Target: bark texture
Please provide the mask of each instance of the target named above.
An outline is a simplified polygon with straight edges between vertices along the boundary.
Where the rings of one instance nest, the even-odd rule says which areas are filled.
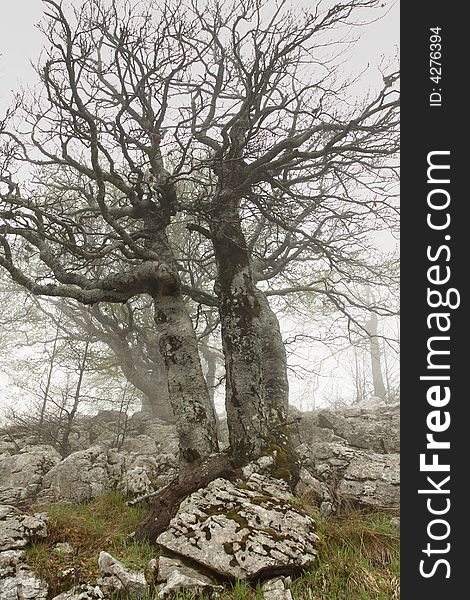
[[[266,407],[268,422],[271,426],[276,426],[287,421],[288,411],[289,387],[287,373],[287,357],[278,319],[276,315],[271,308],[266,295],[261,291],[257,289],[256,296],[261,309],[260,316],[262,347],[263,361],[262,365],[263,371],[263,379],[264,399]]]
[[[236,464],[243,464],[260,455],[267,446],[267,426],[266,409],[263,396],[262,347],[260,314],[261,310],[252,277],[249,253],[241,225],[238,203],[227,193],[217,199],[218,210],[214,211],[210,224],[217,265],[216,289],[219,299],[219,308],[226,373],[226,408],[231,452]]]
[[[176,421],[180,450],[180,477],[184,478],[189,471],[199,465],[205,457],[218,451],[216,416],[214,406],[210,399],[199,356],[197,339],[192,323],[181,294],[179,278],[169,244],[164,233],[160,232],[155,238],[154,248],[164,257],[168,270],[167,277],[159,281],[154,293],[155,321],[157,326],[160,352],[164,360],[167,374],[169,397]]]

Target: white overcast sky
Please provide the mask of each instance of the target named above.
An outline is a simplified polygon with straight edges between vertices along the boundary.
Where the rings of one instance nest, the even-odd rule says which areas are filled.
[[[8,0],[2,2],[0,26],[0,118],[11,98],[11,91],[17,89],[20,83],[27,84],[34,81],[34,73],[30,64],[31,60],[36,61],[44,41],[42,35],[35,26],[41,18],[44,6],[42,0]],[[364,68],[369,62],[371,66],[367,75],[367,84],[374,85],[375,81],[380,81],[380,76],[376,67],[382,55],[389,56],[393,55],[398,44],[399,34],[399,0],[385,3],[389,7],[388,12],[383,18],[363,30],[359,41],[354,48],[354,53],[351,59],[351,67],[354,71]],[[298,4],[309,5],[305,0],[301,0]],[[75,0],[72,4],[79,4],[84,0]]]

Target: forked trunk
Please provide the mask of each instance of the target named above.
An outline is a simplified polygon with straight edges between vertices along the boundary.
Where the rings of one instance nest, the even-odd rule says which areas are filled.
[[[219,197],[218,202],[220,209],[213,212],[211,223],[211,231],[217,265],[217,278],[216,289],[219,299],[219,308],[226,373],[226,408],[230,442],[232,455],[236,464],[243,464],[260,455],[268,446],[268,434],[266,408],[264,403],[262,379],[262,347],[260,314],[261,308],[256,294],[251,271],[249,254],[241,225],[237,203],[231,199]]]

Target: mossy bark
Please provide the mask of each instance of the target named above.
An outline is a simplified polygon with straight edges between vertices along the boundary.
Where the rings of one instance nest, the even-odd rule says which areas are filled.
[[[227,455],[221,453],[206,458],[197,469],[191,471],[183,481],[174,481],[168,485],[156,499],[149,515],[139,526],[135,533],[135,539],[154,542],[159,535],[167,529],[170,521],[175,515],[182,501],[189,495],[197,490],[205,487],[212,481],[220,477],[230,479],[235,475],[230,461]]]
[[[210,225],[217,266],[216,290],[218,295],[223,348],[226,372],[226,408],[231,452],[236,464],[244,464],[259,456],[266,447],[267,433],[267,413],[263,395],[262,344],[260,314],[261,310],[253,281],[250,263],[250,257],[242,227],[237,200],[227,190],[216,199],[211,217]]]
[[[271,307],[265,294],[257,289],[256,296],[260,306],[260,315],[262,351],[263,385],[267,417],[270,427],[277,427],[287,421],[288,413],[289,387],[287,372],[287,357],[278,319]]]
[[[216,416],[213,403],[210,399],[199,356],[197,340],[194,329],[180,290],[180,282],[174,258],[164,231],[154,238],[153,247],[163,258],[170,271],[164,281],[160,281],[154,292],[154,317],[158,332],[159,350],[164,361],[166,369],[170,403],[174,413],[179,441],[180,478],[184,478],[191,470],[198,467],[206,457],[218,451]]]

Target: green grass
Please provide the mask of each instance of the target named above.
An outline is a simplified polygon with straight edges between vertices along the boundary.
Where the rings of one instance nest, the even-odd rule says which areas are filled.
[[[337,517],[324,517],[305,507],[317,521],[317,532],[321,539],[318,546],[318,565],[294,581],[292,587],[293,596],[297,600],[397,600],[399,596],[399,531],[390,521],[390,515],[382,513],[367,513],[352,511]]]
[[[318,545],[318,561],[315,567],[292,580],[291,590],[295,600],[399,600],[399,530],[391,523],[389,514],[351,511],[341,516],[323,517],[303,499],[295,499],[294,504],[310,513],[317,523],[317,532],[321,539]],[[79,583],[93,583],[99,574],[97,560],[99,551],[105,550],[131,568],[144,570],[150,559],[156,556],[156,549],[147,543],[128,542],[127,538],[146,514],[146,508],[126,506],[124,498],[115,493],[109,493],[90,502],[78,505],[58,504],[37,508],[50,514],[49,535],[45,541],[35,544],[26,550],[27,560],[39,576],[49,583],[51,597]],[[260,585],[251,585],[244,580],[226,586],[219,600],[262,600]],[[77,552],[72,556],[57,555],[53,550],[56,543],[69,541]],[[194,595],[181,593],[175,596],[175,600],[194,600]],[[69,569],[71,574],[60,578],[60,572]],[[150,600],[150,598],[135,598],[131,600]],[[204,595],[197,600],[210,600]]]
[[[49,583],[52,597],[76,584],[87,582],[93,583],[99,575],[98,564],[98,555],[101,550],[107,551],[130,568],[144,570],[150,559],[155,557],[156,553],[154,547],[146,543],[129,542],[128,538],[146,514],[146,510],[139,507],[129,507],[125,505],[126,499],[114,492],[110,492],[92,501],[81,504],[60,503],[37,507],[42,512],[47,512],[50,518],[48,526],[49,533],[47,539],[33,545],[26,550],[27,561],[39,576]],[[68,556],[54,552],[54,548],[59,542],[69,542],[75,550],[74,555]],[[71,571],[67,576],[60,576],[62,571]]]

